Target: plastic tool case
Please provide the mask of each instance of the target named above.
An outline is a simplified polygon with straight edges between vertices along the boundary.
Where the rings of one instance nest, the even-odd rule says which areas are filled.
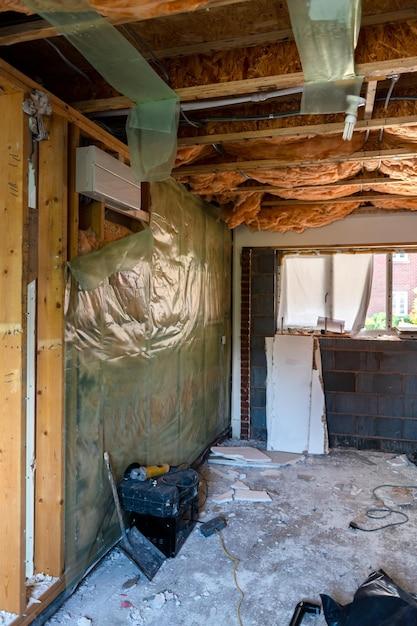
[[[119,484],[119,491],[122,505],[125,511],[130,513],[131,521],[160,551],[168,557],[175,557],[193,528],[198,517],[198,497],[199,477],[196,471],[189,469],[188,470],[172,471],[156,479],[141,481],[126,476]]]

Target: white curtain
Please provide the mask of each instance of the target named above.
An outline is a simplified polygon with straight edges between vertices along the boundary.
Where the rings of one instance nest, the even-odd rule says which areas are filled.
[[[328,254],[285,255],[283,261],[281,275],[280,297],[277,328],[300,327],[316,328],[318,317],[344,320],[346,331],[357,332],[364,326],[372,287],[373,254],[330,253]]]

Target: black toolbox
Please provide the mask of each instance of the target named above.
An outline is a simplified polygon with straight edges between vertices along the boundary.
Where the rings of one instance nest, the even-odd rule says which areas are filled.
[[[130,513],[130,521],[155,545],[168,557],[174,557],[178,552],[195,525],[198,515],[198,500],[199,478],[198,473],[191,469],[172,471],[156,479],[150,479],[143,482],[126,476],[119,484],[119,493],[123,509]]]

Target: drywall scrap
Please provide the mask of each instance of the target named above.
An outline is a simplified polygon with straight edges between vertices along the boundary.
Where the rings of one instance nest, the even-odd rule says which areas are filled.
[[[243,460],[254,463],[270,463],[271,459],[265,454],[256,448],[248,447],[237,447],[217,446],[211,447],[211,453],[214,455],[234,460],[235,459]]]
[[[277,335],[271,338],[266,338],[267,370],[266,410],[267,418],[267,449],[291,452],[307,452],[313,454],[323,454],[328,452],[327,423],[326,425],[324,393],[321,377],[321,362],[318,342],[313,336]]]
[[[210,465],[223,465],[239,467],[267,468],[271,470],[275,470],[282,467],[300,462],[305,458],[303,455],[277,451],[262,451],[250,447],[218,446],[211,449],[212,453],[207,460]],[[217,448],[218,451],[221,447],[225,449],[225,454],[214,454],[213,450]],[[258,460],[248,460],[250,456]],[[245,450],[245,453],[240,453],[239,450]]]

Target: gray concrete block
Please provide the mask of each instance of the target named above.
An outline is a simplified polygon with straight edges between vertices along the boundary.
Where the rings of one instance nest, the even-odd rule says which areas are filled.
[[[251,386],[256,388],[260,388],[265,387],[267,372],[266,367],[251,367]]]
[[[273,317],[267,316],[266,317],[262,316],[257,316],[252,319],[252,333],[256,335],[267,336],[273,336],[275,333],[275,321]]]
[[[379,416],[394,417],[404,417],[405,412],[404,399],[402,396],[394,395],[388,395],[384,396],[380,395],[378,398],[378,405],[377,412]]]
[[[389,353],[387,352],[382,354],[380,362],[380,367],[381,371],[387,371],[411,374],[417,374],[417,354],[412,352],[397,352]]]
[[[332,413],[327,412],[327,417],[328,431],[332,434],[345,434],[356,433],[356,416],[350,415],[339,415]]]
[[[404,439],[413,440],[417,441],[417,419],[405,419],[407,420],[403,420],[403,435],[402,435]]]
[[[409,397],[405,396],[404,401],[404,411],[403,416],[409,418],[417,418],[417,397]]]
[[[334,372],[324,371],[323,375],[324,379],[324,386],[325,392],[330,391],[340,391],[355,392],[355,373],[351,372]]]
[[[417,375],[407,375],[403,376],[403,383],[404,393],[407,394],[416,394],[417,396]]]
[[[356,380],[356,388],[358,392],[381,393],[387,393],[398,394],[402,392],[402,376],[399,374],[388,374],[376,373],[358,372]]]
[[[266,390],[261,388],[255,388],[251,389],[251,395],[250,397],[251,407],[256,408],[265,408],[266,404]]]
[[[330,392],[326,394],[326,405],[328,411],[336,413],[344,413],[352,415],[358,414],[371,415],[375,415],[377,412],[377,396],[372,394],[347,393],[345,392]]]
[[[274,294],[274,274],[260,274],[258,275],[253,275],[251,283],[251,292],[254,294]]]

